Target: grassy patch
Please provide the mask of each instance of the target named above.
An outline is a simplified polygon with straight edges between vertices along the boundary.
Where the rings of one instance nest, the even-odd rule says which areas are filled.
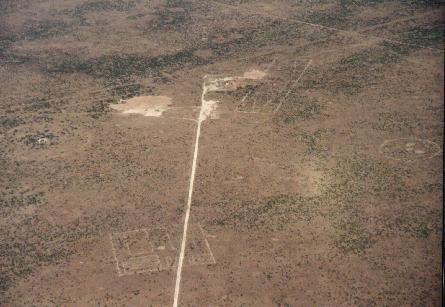
[[[57,138],[54,134],[47,132],[43,132],[45,133],[29,134],[25,136],[20,140],[24,143],[24,144],[33,148],[36,149],[45,148],[43,147],[47,144],[41,142],[42,139],[47,140],[51,140],[51,144],[56,144],[56,140]]]
[[[412,48],[408,46],[404,46],[387,42],[385,42],[378,46],[364,50],[361,50],[342,59],[328,70],[325,75],[322,76],[321,80],[313,80],[312,86],[319,87],[326,83],[336,94],[341,93],[350,96],[356,95],[362,91],[365,87],[380,81],[383,76],[384,70],[386,66],[401,61],[404,56],[408,55]]]
[[[18,281],[27,277],[38,268],[45,265],[50,265],[59,264],[68,260],[70,256],[79,252],[76,248],[76,243],[81,240],[92,243],[101,232],[111,229],[117,226],[123,215],[123,211],[111,210],[109,212],[90,217],[80,218],[65,225],[60,225],[52,223],[35,215],[15,217],[8,225],[0,226],[0,261],[2,265],[0,268],[0,293],[15,285]]]
[[[70,15],[77,16],[83,16],[88,13],[93,12],[116,11],[128,11],[136,7],[138,1],[132,0],[91,0],[78,5],[72,10],[67,11],[64,13],[69,13]]]
[[[405,46],[398,44],[387,42],[383,42],[382,45],[375,47],[370,49],[362,50],[347,57],[341,60],[340,63],[342,69],[355,69],[357,68],[370,69],[372,65],[382,65],[394,63],[400,61],[403,56],[408,54],[410,50],[410,47]]]
[[[31,24],[27,25],[24,30],[20,37],[21,39],[32,40],[54,37],[71,31],[71,26],[62,21],[58,20],[54,20],[50,21],[39,22],[41,23]]]
[[[184,5],[184,4],[188,2],[184,0],[166,0],[165,3],[166,6],[169,7],[180,7]]]
[[[34,98],[27,102],[24,107],[23,110],[28,111],[35,111],[44,110],[49,111],[47,110],[51,108],[51,105],[49,101],[45,99],[38,98]]]
[[[112,87],[109,91],[114,97],[118,97],[122,99],[125,99],[140,95],[142,87],[140,84],[134,83],[136,84],[129,84],[120,86]]]
[[[319,11],[315,11],[310,14],[306,17],[306,20],[312,23],[318,24],[326,26],[335,26],[337,27],[342,24],[346,22],[348,18],[352,15],[354,8],[357,8],[357,3],[352,0],[340,0],[336,6],[331,8],[328,10]]]
[[[255,0],[213,0],[216,2],[227,4],[234,5],[249,3],[257,1]]]
[[[346,253],[362,254],[376,242],[379,238],[387,236],[411,236],[417,238],[425,238],[435,229],[437,229],[440,218],[436,218],[441,214],[425,208],[414,201],[423,195],[434,193],[441,189],[441,185],[430,184],[420,187],[409,187],[404,180],[412,176],[410,168],[394,165],[386,161],[380,161],[367,157],[356,155],[352,157],[339,159],[334,167],[324,171],[326,175],[322,180],[320,188],[321,194],[320,199],[329,209],[326,215],[336,230],[334,237],[334,241],[337,248]],[[372,223],[365,211],[370,199],[374,203],[404,202],[403,210],[399,207],[392,215],[384,211],[383,215],[373,217]]]
[[[358,156],[355,156],[351,158],[339,160],[334,168],[329,171],[334,180],[326,188],[325,193],[332,198],[336,198],[342,203],[347,205],[360,197],[371,196],[377,199],[394,199],[400,197],[401,192],[408,189],[403,179],[409,175],[409,169],[394,166],[385,161],[380,161]]]
[[[0,63],[5,62],[3,63],[19,65],[26,64],[30,64],[38,62],[38,59],[34,57],[26,55],[19,54],[15,54],[8,51],[9,46],[5,46],[5,49],[2,51],[0,51]]]
[[[440,6],[444,6],[445,5],[445,1],[443,0],[401,0],[402,3],[412,6],[412,5],[417,6],[424,6],[429,7],[433,6],[435,7]]]
[[[286,102],[286,106],[283,111],[286,114],[283,118],[285,124],[292,124],[297,123],[303,121],[315,119],[320,117],[325,106],[315,100],[311,100],[307,99],[301,100],[294,96],[291,96],[291,100]]]
[[[214,33],[215,36],[227,36],[228,40],[222,42],[211,37],[207,43],[200,41],[193,48],[185,49],[175,53],[151,57],[135,54],[115,54],[103,55],[96,58],[86,59],[75,56],[71,56],[63,55],[49,59],[47,66],[43,68],[46,72],[51,74],[72,73],[85,73],[97,78],[102,78],[110,81],[122,79],[130,79],[134,76],[145,76],[150,77],[163,78],[163,73],[170,73],[177,70],[200,65],[205,65],[223,57],[238,56],[243,53],[250,52],[257,50],[272,43],[281,43],[288,44],[293,40],[304,35],[299,25],[288,21],[272,21],[259,26],[253,29],[233,30],[229,33]],[[195,50],[202,49],[210,49],[213,56],[208,59],[204,59],[194,54]],[[149,26],[146,31],[152,31]]]
[[[186,29],[190,18],[189,10],[174,10],[167,8],[162,9],[155,10],[154,17],[155,17],[152,21],[148,23],[148,27],[152,30],[177,30]]]
[[[324,144],[327,138],[329,130],[324,129],[318,129],[314,132],[310,132],[303,130],[299,131],[296,135],[297,139],[305,145],[306,149],[304,153],[304,160],[312,161],[317,162],[322,161],[327,159],[328,155],[328,149]]]
[[[95,100],[92,106],[87,109],[87,113],[93,118],[95,119],[99,119],[109,113],[110,109],[109,108],[109,103],[114,102],[116,102],[111,98],[107,98],[109,99],[103,99]]]
[[[387,232],[391,234],[401,234],[410,236],[414,237],[418,239],[425,239],[431,234],[433,230],[438,229],[442,226],[434,222],[439,219],[432,219],[431,217],[440,215],[440,212],[436,212],[428,210],[422,206],[408,206],[405,210],[401,211],[398,215],[392,219],[384,218],[382,217],[380,222],[383,226],[382,228]]]
[[[309,22],[326,26],[337,26],[345,22],[346,18],[349,14],[346,14],[346,12],[342,10],[338,10],[340,11],[328,12],[315,12],[311,14],[306,18],[308,22]]]
[[[131,79],[132,76],[160,76],[162,72],[181,69],[188,65],[200,65],[207,62],[198,57],[194,56],[192,51],[185,50],[173,54],[169,54],[156,57],[146,57],[138,55],[104,55],[97,58],[89,59],[85,60],[77,57],[65,57],[57,61],[47,68],[47,72],[52,74],[67,73],[85,73],[92,76],[109,80],[116,80],[124,78]]]
[[[417,26],[411,28],[407,31],[403,33],[403,38],[405,42],[412,44],[441,48],[443,48],[444,36],[444,24],[439,25]]]
[[[300,220],[304,220],[309,221],[315,216],[320,204],[317,198],[304,197],[297,195],[279,195],[257,201],[247,201],[239,202],[232,200],[227,203],[214,204],[223,208],[225,213],[222,217],[212,221],[211,224],[229,226],[238,229],[254,229],[283,230],[291,223]]]
[[[371,127],[376,130],[383,131],[404,131],[408,130],[413,129],[417,126],[420,121],[414,114],[411,116],[404,115],[399,112],[380,112],[378,115],[378,121],[371,123]]]
[[[251,29],[233,30],[229,33],[215,33],[215,35],[220,35],[229,37],[233,36],[238,38],[233,38],[221,43],[215,42],[210,37],[210,42],[204,48],[212,50],[213,54],[219,57],[242,53],[243,52],[250,52],[266,46],[272,43],[292,44],[289,42],[305,35],[301,29],[301,25],[288,21],[270,21],[259,25],[258,27]]]
[[[21,207],[25,207],[27,206],[39,204],[45,201],[45,196],[43,192],[31,193],[22,192],[11,195],[7,193],[1,193],[2,195],[0,199],[0,214],[4,214],[4,209],[17,209]]]
[[[0,33],[0,61],[2,57],[4,57],[5,52],[20,38],[16,35],[3,33]]]
[[[19,117],[11,116],[0,116],[0,127],[7,130],[14,128],[22,124],[23,124],[23,120]]]
[[[87,109],[87,113],[94,119],[99,119],[109,113],[109,104],[115,102],[119,99],[126,99],[138,96],[142,93],[142,90],[144,90],[144,94],[152,93],[152,88],[142,88],[141,84],[134,83],[132,84],[117,85],[109,87],[107,93],[108,98],[96,99],[91,106]],[[120,84],[118,82],[113,84]]]
[[[354,222],[344,222],[338,226],[338,230],[337,237],[335,243],[336,245],[342,252],[347,253],[361,254],[374,245],[376,241],[374,234],[366,230],[360,223]]]
[[[2,15],[6,15],[10,13],[12,13],[20,9],[25,9],[30,7],[32,3],[32,1],[28,0],[23,0],[19,1],[15,0],[4,0],[0,1],[0,16]]]

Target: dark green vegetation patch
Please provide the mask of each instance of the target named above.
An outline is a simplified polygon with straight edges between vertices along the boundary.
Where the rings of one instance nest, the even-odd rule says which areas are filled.
[[[88,108],[87,112],[92,118],[97,119],[98,119],[109,113],[110,110],[109,105],[110,103],[115,102],[115,100],[111,98],[106,98],[108,99],[101,99],[95,100],[92,106]]]
[[[104,55],[97,58],[89,59],[82,59],[74,56],[61,58],[58,62],[53,63],[47,69],[47,73],[84,73],[99,78],[103,78],[109,80],[113,80],[135,76],[160,76],[162,72],[181,69],[188,65],[201,65],[207,62],[196,56],[190,51],[181,51],[176,53],[164,55],[156,57],[148,57],[137,55]]]
[[[406,43],[439,48],[443,48],[444,34],[444,27],[443,23],[438,25],[433,25],[412,27],[407,31],[403,33],[402,37]]]
[[[384,73],[387,68],[386,66],[396,63],[402,60],[404,56],[409,55],[410,51],[417,47],[385,42],[381,45],[358,51],[342,59],[330,67],[325,71],[318,71],[303,81],[304,86],[308,88],[319,89],[327,89],[336,94],[340,93],[349,96],[353,96],[358,94],[368,86],[378,84],[384,77]]]
[[[153,30],[179,30],[186,27],[191,17],[188,9],[174,10],[167,8],[161,9],[155,11],[154,15],[154,19],[148,23],[148,27]]]
[[[381,237],[396,236],[409,236],[419,238],[427,237],[436,226],[438,219],[434,218],[438,212],[422,210],[416,200],[432,192],[431,188],[428,184],[422,187],[411,187],[404,181],[412,175],[409,167],[397,166],[388,161],[379,161],[365,156],[355,155],[355,156],[338,160],[335,166],[327,170],[325,181],[322,185],[322,197],[324,201],[330,208],[328,218],[337,231],[334,239],[339,249],[345,252],[360,254],[364,253],[370,247]],[[391,212],[398,211],[395,216],[382,215],[371,217],[366,212],[367,206],[375,206],[376,203],[390,205],[394,200],[401,201],[405,203],[403,208],[391,208]]]
[[[136,7],[137,3],[141,1],[131,0],[91,0],[78,5],[72,10],[67,11],[65,12],[75,16],[79,17],[91,12],[115,11],[127,11]]]
[[[325,105],[315,99],[310,99],[306,97],[302,96],[294,95],[290,95],[288,99],[284,103],[282,110],[283,115],[279,118],[283,120],[285,124],[295,124],[303,121],[317,119],[321,117],[322,113],[325,108]]]
[[[7,226],[0,226],[0,233],[2,234],[0,242],[0,261],[2,265],[0,268],[0,293],[7,290],[15,284],[19,280],[27,277],[35,270],[42,266],[63,263],[68,260],[71,255],[81,252],[75,249],[76,243],[81,240],[93,243],[98,234],[106,230],[112,229],[118,225],[124,213],[122,211],[110,210],[109,212],[86,218],[76,220],[68,224],[64,225],[55,224],[34,215],[30,216],[22,215],[18,218],[11,219],[11,223]],[[38,202],[41,197],[39,193],[37,196],[32,196],[22,199],[9,200],[8,203],[16,206],[21,203]]]
[[[8,116],[0,116],[0,128],[7,129],[5,130],[10,129],[16,127],[22,124],[23,122],[23,121],[20,117]]]
[[[0,202],[0,214],[3,215],[5,214],[5,209],[13,209],[15,210],[24,207],[32,205],[36,205],[41,203],[46,200],[43,192],[31,193],[23,192],[14,194],[3,192],[1,193]]]
[[[34,40],[48,38],[53,37],[64,34],[71,31],[71,26],[63,21],[57,20],[48,20],[48,21],[32,24],[26,25],[24,30],[20,37],[20,39],[30,40]]]
[[[128,84],[120,86],[118,86],[110,88],[109,92],[114,96],[116,96],[123,99],[130,98],[136,96],[138,96],[141,92],[142,86],[139,84],[135,83],[133,84]]]

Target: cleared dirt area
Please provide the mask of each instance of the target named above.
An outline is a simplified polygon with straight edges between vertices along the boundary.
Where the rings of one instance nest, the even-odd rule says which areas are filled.
[[[201,0],[1,0],[0,11],[0,306],[441,306],[441,263],[443,179],[443,1],[287,0],[269,1]]]

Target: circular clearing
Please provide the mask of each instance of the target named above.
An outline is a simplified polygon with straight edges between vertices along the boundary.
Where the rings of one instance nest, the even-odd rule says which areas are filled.
[[[393,139],[384,141],[380,146],[380,152],[388,158],[405,161],[409,161],[429,159],[441,153],[441,149],[439,145],[431,141],[423,139],[411,138],[401,138],[399,139]]]

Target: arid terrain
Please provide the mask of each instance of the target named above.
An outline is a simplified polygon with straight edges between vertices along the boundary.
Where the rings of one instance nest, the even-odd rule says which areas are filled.
[[[441,306],[441,268],[443,172],[444,1],[438,0],[82,0],[0,0],[0,306],[367,306]]]

